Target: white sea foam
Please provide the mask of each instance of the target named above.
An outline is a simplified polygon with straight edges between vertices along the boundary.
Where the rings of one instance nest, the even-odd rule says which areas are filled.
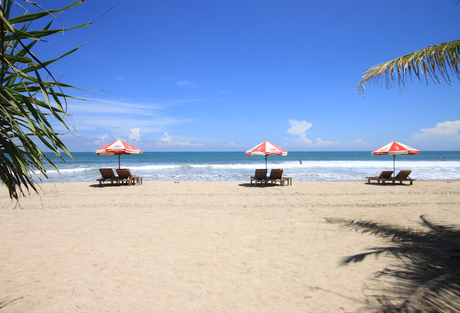
[[[175,180],[190,181],[245,181],[253,174],[255,168],[264,168],[266,164],[239,164],[195,164],[143,165],[137,164],[129,167],[132,173],[143,176],[145,180],[171,181]],[[369,161],[321,161],[319,162],[305,162],[301,165],[290,162],[285,162],[268,165],[269,170],[273,168],[283,168],[285,175],[299,181],[330,181],[363,180],[365,176],[376,175],[383,170],[393,170],[393,162],[386,163]],[[460,162],[435,162],[426,161],[422,162],[396,162],[396,171],[404,169],[412,170],[411,178],[420,179],[460,179]],[[60,169],[61,176],[54,170],[49,170],[48,174],[54,182],[77,181],[94,181],[100,176],[97,168],[92,167],[68,168]]]
[[[267,168],[278,168],[298,170],[306,169],[343,168],[352,168],[356,169],[365,168],[374,168],[379,169],[383,168],[393,168],[393,162],[371,161],[309,161],[302,164],[294,162],[289,162],[269,163]],[[192,170],[197,169],[201,170],[205,169],[222,170],[252,170],[256,168],[265,168],[265,164],[244,164],[242,163],[232,164],[150,164],[146,165],[138,163],[128,167],[132,170],[142,171],[187,170]],[[403,161],[395,163],[397,168],[426,169],[436,170],[447,169],[456,169],[460,168],[460,162],[452,161],[438,162],[426,161],[412,162]],[[60,168],[59,171],[65,173],[91,172],[98,171],[98,167],[72,167],[70,168]],[[56,173],[56,171],[49,169],[48,173]]]
[[[284,162],[268,163],[268,168],[298,169],[313,168],[375,168],[379,169],[383,167],[393,168],[393,162],[371,161],[310,161],[301,163],[292,161],[290,162]],[[218,170],[235,169],[246,169],[251,170],[255,168],[265,168],[265,163],[254,163],[246,164],[242,163],[232,164],[188,164],[164,164],[154,165],[156,164],[144,165],[138,164],[130,166],[130,169],[135,170],[147,171],[152,170],[159,170],[182,169],[186,170],[191,169],[214,169]],[[438,162],[440,161],[421,161],[417,162],[399,161],[401,162],[396,161],[396,167],[425,168],[460,168],[460,162],[452,161]]]

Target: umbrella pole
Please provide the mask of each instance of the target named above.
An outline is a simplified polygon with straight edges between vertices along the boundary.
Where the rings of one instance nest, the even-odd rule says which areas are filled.
[[[395,159],[396,155],[393,155],[393,177],[395,177]]]
[[[121,168],[120,165],[121,154],[119,154],[119,170]]]
[[[268,171],[267,162],[267,154],[265,157],[266,164],[266,168]]]

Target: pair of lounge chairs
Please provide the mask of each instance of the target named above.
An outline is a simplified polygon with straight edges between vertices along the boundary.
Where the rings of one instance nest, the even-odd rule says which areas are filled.
[[[267,169],[256,169],[255,171],[255,175],[250,178],[250,182],[251,184],[254,182],[256,186],[259,181],[262,185],[262,183],[267,186],[270,181],[273,185],[274,184],[278,181],[280,182],[280,185],[284,186],[284,181],[285,181],[282,175],[283,173],[283,169],[272,169],[269,177],[267,177]]]
[[[116,169],[118,176],[116,176],[112,168],[103,168],[98,170],[100,171],[102,177],[96,181],[98,181],[100,186],[102,185],[102,182],[110,181],[112,185],[115,184],[122,184],[124,183],[130,185],[138,184],[142,184],[142,176],[133,176],[130,171],[129,169]]]
[[[382,171],[382,173],[377,177],[366,177],[367,180],[368,178],[368,182],[369,184],[371,180],[375,180],[379,183],[381,182],[385,185],[386,181],[390,181],[394,184],[398,181],[399,181],[401,185],[404,181],[409,181],[411,186],[416,179],[413,179],[409,177],[409,176],[411,172],[410,170],[402,170],[395,177],[391,177],[394,172],[395,171]]]

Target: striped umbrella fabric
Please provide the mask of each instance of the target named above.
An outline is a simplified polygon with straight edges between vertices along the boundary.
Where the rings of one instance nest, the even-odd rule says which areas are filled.
[[[110,156],[115,155],[119,155],[119,169],[120,167],[120,158],[121,154],[125,154],[129,155],[136,154],[143,154],[142,150],[139,149],[121,140],[117,140],[104,146],[96,150],[95,153],[98,155],[106,155]]]
[[[407,145],[394,141],[390,143],[380,148],[373,151],[372,150],[372,155],[411,155],[418,154],[421,152]]]
[[[413,155],[418,154],[421,152],[407,145],[394,141],[392,142],[373,151],[372,150],[372,155],[393,155],[393,171],[395,171],[395,159],[396,155]]]
[[[265,141],[260,144],[246,151],[245,154],[249,156],[256,155],[260,155],[265,156],[266,166],[267,169],[267,156],[270,155],[280,155],[285,156],[289,153],[287,151],[267,141]]]

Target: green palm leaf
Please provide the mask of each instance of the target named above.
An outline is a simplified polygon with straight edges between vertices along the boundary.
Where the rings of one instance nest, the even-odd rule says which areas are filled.
[[[397,87],[406,87],[409,81],[412,82],[412,75],[415,75],[422,84],[427,84],[431,81],[437,84],[444,82],[450,85],[452,77],[456,78],[460,80],[460,71],[459,67],[460,59],[460,40],[456,40],[428,47],[400,57],[391,61],[374,66],[364,72],[362,80],[354,87],[364,96],[366,91],[365,84],[372,83],[379,85],[385,84],[387,89]]]
[[[56,19],[55,15],[82,3],[82,0],[61,9],[47,11],[29,0],[25,2],[41,9],[41,12],[10,17],[11,7],[15,4],[15,0],[0,0],[1,28],[0,33],[1,43],[0,58],[1,62],[0,79],[0,178],[8,189],[10,197],[17,200],[20,195],[31,189],[37,192],[36,179],[47,178],[45,163],[57,170],[56,165],[37,147],[37,142],[41,143],[57,156],[62,159],[60,150],[69,155],[71,154],[60,139],[61,134],[55,131],[51,125],[51,120],[57,121],[64,126],[65,131],[70,131],[70,126],[66,119],[66,99],[71,98],[63,89],[80,89],[70,85],[57,81],[47,67],[51,64],[77,51],[81,46],[74,49],[53,60],[40,61],[32,52],[34,45],[45,37],[62,32],[76,29],[89,25],[88,23],[67,29],[63,27],[52,29],[51,25]],[[34,22],[45,18],[51,19],[42,29],[34,29]],[[45,80],[41,77],[50,77],[50,80]],[[26,45],[23,40],[29,41]]]

